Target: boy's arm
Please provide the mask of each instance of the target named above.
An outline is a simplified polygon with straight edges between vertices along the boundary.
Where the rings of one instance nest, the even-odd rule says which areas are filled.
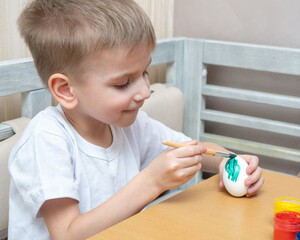
[[[40,211],[44,219],[51,237],[51,239],[61,239],[68,240],[85,239],[125,219],[137,213],[153,200],[161,193],[166,190],[174,188],[183,184],[192,178],[201,168],[201,154],[207,150],[199,145],[191,145],[177,149],[171,149],[166,151],[153,160],[145,169],[138,174],[125,186],[118,192],[105,202],[87,213],[80,214],[77,200],[66,198],[47,200],[42,206]]]
[[[85,239],[137,213],[144,208],[147,204],[153,200],[160,194],[159,190],[152,187],[153,186],[146,174],[139,174],[134,178],[123,188],[120,191],[105,202],[87,213],[80,214],[77,200],[69,198],[63,198],[48,200],[43,204],[40,210],[52,239],[73,239]]]

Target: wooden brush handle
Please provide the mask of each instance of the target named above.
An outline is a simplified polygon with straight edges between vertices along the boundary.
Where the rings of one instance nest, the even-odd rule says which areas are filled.
[[[182,142],[178,142],[168,141],[164,140],[166,141],[163,141],[163,144],[171,147],[178,148],[183,147],[189,145],[187,144]]]
[[[163,144],[171,147],[178,148],[189,145],[189,144],[184,143],[180,142],[166,141],[167,140],[163,141]],[[207,148],[207,151],[203,154],[211,155],[215,155],[216,153],[217,152],[213,149]]]
[[[216,153],[217,152],[213,149],[207,148],[207,150],[204,154],[210,155],[214,156]]]

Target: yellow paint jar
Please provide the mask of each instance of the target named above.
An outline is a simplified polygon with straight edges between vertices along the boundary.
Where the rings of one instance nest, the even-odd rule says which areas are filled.
[[[278,212],[288,211],[292,211],[295,212],[300,213],[300,200],[295,198],[287,197],[281,197],[276,199],[275,198],[274,210],[274,214],[276,214]]]

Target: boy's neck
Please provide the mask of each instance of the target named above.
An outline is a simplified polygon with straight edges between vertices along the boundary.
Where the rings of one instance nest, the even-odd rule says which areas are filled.
[[[97,121],[86,121],[86,119],[82,119],[74,116],[67,111],[63,109],[64,113],[66,117],[69,122],[81,137],[82,137],[89,142],[95,145],[99,146],[103,148],[107,148],[112,145],[113,140],[113,136],[109,125],[105,123]]]

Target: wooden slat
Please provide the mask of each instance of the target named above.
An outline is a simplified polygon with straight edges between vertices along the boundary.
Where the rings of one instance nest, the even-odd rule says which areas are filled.
[[[251,69],[256,70],[273,72],[297,75],[300,75],[300,50],[298,49],[276,47],[259,45],[246,44],[205,40],[204,45],[204,61],[206,64],[210,64],[233,67]]]
[[[51,105],[51,94],[48,89],[40,89],[38,90],[22,93],[22,116],[29,118],[32,118],[41,111],[47,107]]]
[[[244,127],[266,131],[278,133],[299,137],[300,135],[300,124],[293,124],[279,121],[271,120],[244,115],[236,114],[225,112],[213,110],[203,110],[202,113],[202,119],[204,120],[222,123],[237,126]]]
[[[168,64],[166,82],[167,85],[176,86],[183,92],[184,96],[184,117],[183,132],[192,138],[197,139],[199,138],[200,129],[198,128],[200,125],[198,121],[200,112],[200,101],[201,97],[198,93],[198,91],[201,86],[201,74],[202,60],[202,42],[194,39],[175,38],[171,40],[175,43],[174,63]],[[200,181],[201,177],[201,172],[199,171],[192,179],[180,187],[176,188],[176,190],[184,190],[194,185]]]
[[[37,73],[32,59],[27,58],[25,59],[21,59],[5,61],[0,61],[0,96],[4,96],[24,92],[44,88]]]
[[[228,148],[238,151],[260,155],[283,159],[300,163],[300,150],[278,146],[251,141],[240,139],[227,137],[213,134],[205,133],[200,138],[202,142],[213,142]]]
[[[202,89],[202,74],[203,66],[202,62],[203,42],[198,40],[193,39],[189,39],[185,41],[183,59],[182,57],[183,73],[182,80],[180,85],[178,85],[183,92],[184,96],[184,122],[183,129],[184,133],[194,139],[198,139],[201,131],[201,126],[199,121],[201,112],[201,95],[198,95],[199,91],[202,92],[201,87]]]
[[[203,87],[202,94],[206,96],[211,96],[224,98],[237,100],[241,100],[251,102],[266,104],[297,109],[300,109],[300,98],[298,97],[289,96],[262,92],[249,90],[237,89],[228,87],[209,85]]]
[[[14,135],[15,134],[11,126],[10,126],[6,124],[0,123],[0,141],[4,140]]]
[[[167,64],[166,84],[170,86],[175,86],[181,89],[182,89],[183,77],[183,70],[184,66],[183,62],[184,54],[184,49],[185,43],[186,41],[182,38],[175,38],[174,40],[173,38],[175,50],[174,55],[174,62],[171,63],[173,64]]]
[[[168,39],[165,39],[167,40],[162,40],[158,41],[155,49],[152,54],[152,61],[150,66],[153,66],[161,64],[170,63],[174,62],[175,56],[175,42],[176,42],[173,38],[172,40]]]

